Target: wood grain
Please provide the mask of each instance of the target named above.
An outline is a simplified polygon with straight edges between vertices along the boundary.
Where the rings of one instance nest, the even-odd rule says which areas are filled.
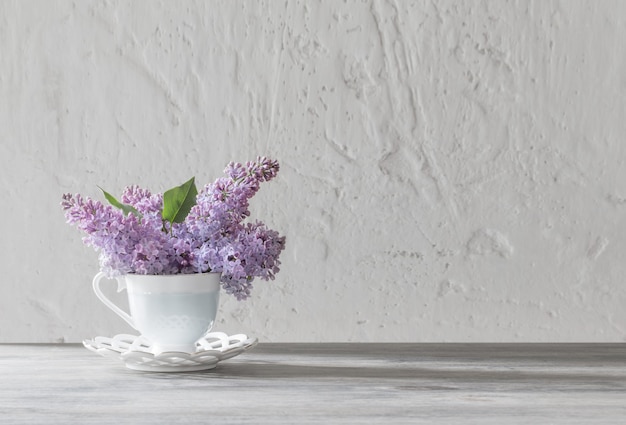
[[[626,423],[626,344],[262,344],[238,357],[224,362],[212,371],[174,374],[133,372],[114,360],[100,357],[77,345],[28,345],[0,344],[0,424],[74,423],[95,424],[126,423],[173,424],[177,423],[266,424],[368,424],[372,423],[407,424],[435,423],[458,424],[549,423],[553,424]]]

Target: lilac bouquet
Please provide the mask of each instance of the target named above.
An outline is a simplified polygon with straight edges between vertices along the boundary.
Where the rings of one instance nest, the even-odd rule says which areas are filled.
[[[187,182],[162,194],[154,194],[135,185],[125,188],[120,202],[103,190],[104,195],[110,205],[79,195],[64,194],[62,204],[67,222],[85,232],[84,243],[98,251],[101,269],[109,277],[126,274],[175,274],[221,272],[222,287],[241,301],[249,297],[253,280],[258,277],[264,280],[273,279],[279,270],[279,256],[285,246],[285,238],[258,221],[254,223],[243,223],[249,215],[249,200],[259,189],[260,183],[273,179],[279,170],[278,162],[262,157],[253,162],[229,164],[224,171],[225,175],[198,192],[193,178]]]

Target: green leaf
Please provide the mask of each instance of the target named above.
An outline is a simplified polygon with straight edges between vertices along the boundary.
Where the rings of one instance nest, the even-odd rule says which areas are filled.
[[[183,222],[193,206],[196,204],[197,189],[195,185],[195,177],[192,177],[191,179],[180,186],[170,189],[163,194],[163,204],[162,219],[171,223],[179,223]]]
[[[103,193],[107,201],[113,206],[120,209],[127,215],[131,213],[135,215],[136,217],[141,218],[142,215],[132,206],[127,204],[124,204],[120,202],[114,197],[99,186],[98,187]]]

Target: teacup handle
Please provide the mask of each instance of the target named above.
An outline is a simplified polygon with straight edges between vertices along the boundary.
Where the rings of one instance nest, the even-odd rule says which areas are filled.
[[[130,316],[111,301],[104,295],[100,288],[100,283],[101,279],[107,277],[103,272],[99,272],[93,279],[93,289],[96,295],[103,303],[124,320],[133,328],[137,329],[132,318]],[[126,284],[123,275],[115,278],[118,283],[118,292],[126,288]]]

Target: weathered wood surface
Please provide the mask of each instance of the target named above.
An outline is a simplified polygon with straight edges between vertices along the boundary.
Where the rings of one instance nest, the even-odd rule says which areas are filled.
[[[626,344],[262,344],[238,357],[224,362],[212,371],[174,374],[135,372],[112,360],[100,357],[77,345],[12,345],[0,345],[0,424],[98,424],[127,423],[174,424],[178,423],[315,424],[325,423],[368,424],[499,424],[514,423],[557,424],[626,423]]]

